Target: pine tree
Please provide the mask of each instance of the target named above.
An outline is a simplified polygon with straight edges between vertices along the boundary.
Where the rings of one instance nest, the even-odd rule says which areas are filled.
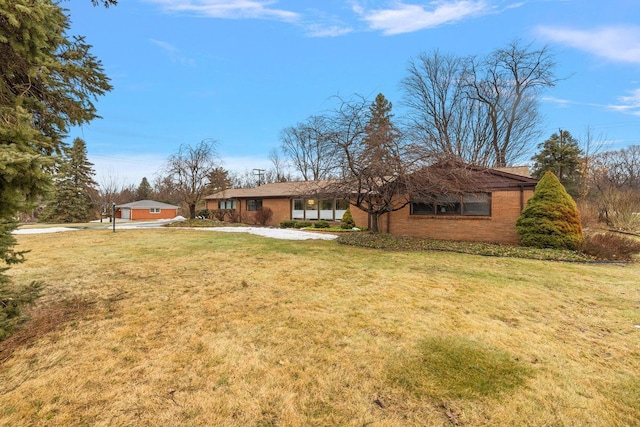
[[[516,228],[522,245],[542,248],[577,249],[582,240],[582,230],[580,216],[575,202],[566,191],[556,176],[551,171],[547,171],[537,185],[532,196],[529,200],[526,207],[516,222]]]
[[[92,179],[95,174],[92,168],[93,164],[88,161],[85,142],[77,137],[73,142],[72,146],[64,150],[65,155],[61,161],[55,183],[54,199],[43,212],[42,219],[49,222],[61,222],[66,223],[85,222],[91,219],[91,200],[88,193],[98,184]]]
[[[136,200],[148,200],[152,199],[153,194],[153,190],[151,186],[146,177],[143,177],[136,191]]]
[[[580,182],[581,173],[580,168],[582,151],[577,140],[571,136],[570,132],[560,130],[560,133],[555,133],[546,141],[538,145],[539,153],[531,158],[534,162],[532,176],[540,180],[547,171],[552,171],[570,194],[577,195]]]
[[[16,227],[13,218],[22,210],[26,210],[43,194],[50,188],[52,169],[55,163],[53,155],[61,151],[63,140],[70,126],[87,123],[97,116],[93,100],[111,89],[108,78],[103,72],[101,63],[90,51],[91,47],[80,37],[68,37],[69,19],[57,2],[52,0],[0,0],[0,124],[0,224],[0,261],[9,264],[19,260],[13,249],[15,242],[10,232]],[[0,267],[0,281],[4,278]],[[114,0],[104,0],[114,4]]]

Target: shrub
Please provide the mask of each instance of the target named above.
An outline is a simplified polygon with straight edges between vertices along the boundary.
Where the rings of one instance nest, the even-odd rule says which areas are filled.
[[[262,207],[257,209],[255,213],[254,218],[257,224],[265,226],[271,219],[273,215],[273,211],[268,207]]]
[[[309,227],[313,226],[312,225],[312,223],[308,221],[301,221],[295,223],[294,228],[299,229]]]
[[[606,233],[595,234],[585,236],[580,248],[583,253],[594,257],[600,260],[611,261],[629,261],[633,259],[635,255],[640,253],[640,240],[627,237],[614,233],[608,232]]]
[[[541,248],[569,249],[573,250],[578,248],[582,240],[582,228],[579,213],[575,202],[567,192],[554,174],[549,170],[539,182],[536,187],[533,195],[529,200],[526,207],[516,222],[516,228],[522,245]]]
[[[225,210],[214,210],[212,211],[211,212],[211,216],[221,222],[225,220],[226,212]]]
[[[355,227],[356,227],[355,221],[354,220],[350,211],[350,209],[347,209],[342,218],[341,221],[340,227],[343,229],[351,229]]]
[[[242,215],[236,210],[232,210],[230,211],[226,211],[229,218],[229,222],[234,223],[241,223],[242,221]]]
[[[330,226],[328,222],[324,220],[320,220],[313,224],[314,229],[315,228],[329,228]]]
[[[294,228],[296,224],[296,221],[294,220],[285,220],[280,222],[280,227],[283,228]]]
[[[197,212],[196,217],[200,218],[209,219],[211,218],[211,213],[208,209],[204,209]]]

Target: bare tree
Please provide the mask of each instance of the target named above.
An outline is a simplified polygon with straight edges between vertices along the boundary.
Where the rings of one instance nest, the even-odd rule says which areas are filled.
[[[269,153],[269,159],[271,162],[273,167],[267,171],[267,175],[273,175],[273,177],[268,179],[268,181],[273,182],[284,182],[291,181],[292,177],[290,172],[290,168],[288,163],[285,159],[281,157],[279,151],[274,147]]]
[[[311,116],[304,122],[283,130],[280,137],[282,150],[289,160],[294,168],[305,181],[326,179],[332,177],[336,170],[337,162],[337,155],[335,149],[328,138],[328,125],[324,116]]]
[[[338,98],[340,104],[330,119],[330,127],[329,138],[336,149],[340,152],[343,171],[343,179],[331,183],[324,191],[348,198],[351,204],[368,213],[370,229],[375,232],[379,231],[379,220],[382,215],[404,208],[411,200],[409,188],[412,181],[412,175],[422,159],[416,145],[409,142],[392,123],[391,103],[380,93],[371,105],[360,95],[348,100]]]
[[[496,50],[484,59],[473,59],[469,61],[464,78],[464,84],[469,98],[482,104],[489,120],[489,128],[490,142],[493,153],[493,166],[502,167],[522,157],[530,149],[529,145],[539,134],[538,126],[539,118],[537,107],[538,97],[544,89],[555,86],[558,80],[554,74],[555,63],[553,55],[547,46],[533,51],[529,46],[522,46],[519,41],[514,41],[505,48]]]
[[[164,173],[166,177],[170,179],[181,198],[184,203],[188,206],[190,218],[195,218],[197,205],[207,193],[207,189],[210,175],[219,164],[219,159],[215,149],[216,143],[213,139],[205,139],[194,147],[189,145],[181,145],[177,153],[170,156],[164,167]]]
[[[135,189],[132,185],[127,185],[111,170],[107,170],[99,179],[97,191],[91,193],[93,207],[94,206],[100,210],[99,214],[111,218],[112,212],[112,207],[113,203],[118,204],[128,203],[134,201]]]
[[[600,218],[609,225],[619,229],[630,231],[640,231],[640,187],[640,146],[635,145],[620,150],[605,152],[595,156],[592,160],[589,176],[590,180],[590,192],[589,199],[598,207]]]
[[[462,159],[469,163],[484,165],[488,163],[489,155],[487,140],[488,119],[483,104],[468,97],[461,82],[466,70],[467,60],[453,55],[443,54],[436,50],[429,53],[423,53],[416,59],[411,59],[408,66],[408,75],[400,82],[404,92],[403,102],[409,109],[407,129],[413,139],[420,142],[425,148],[431,152]]]
[[[607,140],[606,136],[601,134],[595,135],[591,127],[587,126],[585,129],[584,134],[579,137],[579,144],[582,151],[582,155],[580,167],[581,183],[579,190],[579,198],[582,200],[586,199],[592,189],[593,180],[589,176],[592,171],[592,166],[594,159],[602,150],[605,145]]]

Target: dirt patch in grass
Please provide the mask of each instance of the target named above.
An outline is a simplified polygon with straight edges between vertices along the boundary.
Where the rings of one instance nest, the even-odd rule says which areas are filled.
[[[96,308],[96,303],[79,297],[73,297],[52,305],[42,306],[35,309],[29,314],[27,314],[26,320],[19,326],[15,333],[0,343],[0,365],[7,361],[16,351],[30,346],[41,338],[47,335],[63,329],[66,325],[81,319]]]

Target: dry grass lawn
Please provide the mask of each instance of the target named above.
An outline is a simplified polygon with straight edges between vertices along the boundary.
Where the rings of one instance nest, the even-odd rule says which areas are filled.
[[[325,241],[282,241],[242,234],[173,229],[119,231],[89,230],[70,233],[17,236],[20,249],[31,249],[27,262],[9,270],[16,284],[44,281],[43,295],[18,334],[0,344],[0,426],[204,425],[209,426],[445,426],[621,426],[640,424],[640,265],[588,265],[438,253],[399,253],[348,247]]]

